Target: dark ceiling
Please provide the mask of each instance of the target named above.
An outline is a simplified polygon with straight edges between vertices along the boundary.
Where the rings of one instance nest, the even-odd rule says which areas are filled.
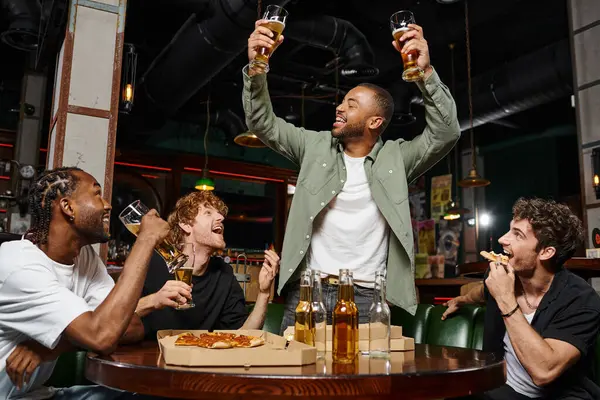
[[[450,44],[455,43],[454,57],[456,97],[465,97],[467,72],[466,61],[464,1],[442,5],[434,0],[370,2],[354,0],[297,0],[286,4],[291,19],[309,19],[319,15],[328,15],[349,21],[366,37],[373,51],[379,75],[368,80],[387,88],[398,98],[396,112],[402,112],[402,99],[410,99],[416,93],[414,84],[405,84],[400,78],[402,67],[400,56],[392,48],[388,20],[391,14],[400,9],[413,10],[418,24],[422,25],[429,44],[432,61],[443,80],[450,86],[452,81]],[[472,77],[480,76],[568,37],[566,0],[531,1],[523,0],[471,0],[469,4],[471,33]],[[288,38],[272,58],[269,84],[276,113],[281,116],[292,115],[300,125],[302,87],[305,87],[304,118],[306,127],[314,129],[329,129],[334,116],[335,88],[345,91],[359,82],[337,74],[334,68],[327,69],[326,64],[334,58],[334,53]],[[245,49],[193,95],[174,115],[162,116],[140,87],[136,96],[136,106],[131,115],[121,115],[118,139],[121,147],[139,145],[168,118],[201,124],[209,95],[212,110],[230,110],[243,119],[241,104],[241,69],[247,62]],[[139,54],[138,77],[143,76],[152,62],[192,14],[197,13],[197,19],[210,18],[218,1],[170,0],[129,0],[125,41],[134,44]],[[544,98],[542,104],[475,128],[478,144],[492,143],[520,135],[539,132],[556,125],[574,124],[574,113],[566,87],[556,95]],[[0,121],[10,120],[9,110],[15,106],[15,92],[18,100],[19,82],[25,62],[24,54],[0,43]],[[412,103],[412,112],[418,120],[410,125],[393,124],[386,134],[387,138],[412,137],[422,129],[424,121],[421,106]],[[528,77],[536,78],[540,65],[522,69],[526,87]],[[459,114],[468,116],[468,108],[459,102]],[[0,30],[6,29],[7,21],[5,17],[0,22]],[[561,76],[562,80],[570,86],[571,76]],[[52,77],[54,60],[47,61]],[[177,75],[181,71],[173,69],[172,74]]]

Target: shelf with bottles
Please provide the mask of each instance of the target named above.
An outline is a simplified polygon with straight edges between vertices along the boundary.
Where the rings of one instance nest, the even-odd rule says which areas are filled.
[[[265,258],[263,249],[255,249],[233,248],[225,248],[227,249],[217,251],[212,255],[215,256],[222,257],[226,262],[231,263],[244,263],[244,257],[239,257],[244,254],[248,264],[255,263],[260,263],[261,265]],[[274,248],[273,243],[267,248],[273,250]]]

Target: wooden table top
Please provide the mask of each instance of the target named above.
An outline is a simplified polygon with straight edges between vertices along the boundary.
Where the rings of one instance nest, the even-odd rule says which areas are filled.
[[[321,399],[345,398],[362,399],[383,399],[390,398],[432,399],[459,396],[486,391],[504,384],[504,363],[493,355],[475,350],[427,345],[416,345],[415,351],[392,353],[391,360],[371,359],[367,356],[359,356],[354,364],[347,365],[333,364],[330,357],[314,364],[297,367],[275,367],[195,368],[165,365],[156,342],[145,342],[137,345],[121,346],[111,356],[99,356],[89,352],[86,363],[85,377],[95,383],[132,392],[173,398],[192,399],[281,399],[315,396]],[[229,350],[213,350],[225,352]]]

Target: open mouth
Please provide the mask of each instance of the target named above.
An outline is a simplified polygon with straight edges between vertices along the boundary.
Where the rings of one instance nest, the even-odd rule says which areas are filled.
[[[105,224],[109,224],[110,222],[110,214],[105,214],[102,219],[102,222]]]
[[[513,256],[513,254],[509,251],[505,249],[503,249],[503,251],[504,255],[506,255],[510,260]]]
[[[347,122],[345,118],[338,114],[337,116],[336,114],[336,119],[333,125],[334,128],[340,128],[344,126],[345,126],[346,122]]]
[[[213,226],[212,232],[217,234],[222,235],[224,230],[224,227],[222,225],[218,225],[214,227]]]

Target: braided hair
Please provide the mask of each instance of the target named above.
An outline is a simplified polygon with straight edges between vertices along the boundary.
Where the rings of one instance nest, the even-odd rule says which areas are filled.
[[[41,174],[33,184],[30,189],[29,194],[29,205],[32,218],[31,226],[27,233],[27,238],[37,245],[47,244],[50,223],[52,218],[52,211],[54,202],[61,197],[68,196],[72,194],[76,189],[80,180],[74,172],[83,170],[76,167],[61,167],[52,170],[48,170]]]

